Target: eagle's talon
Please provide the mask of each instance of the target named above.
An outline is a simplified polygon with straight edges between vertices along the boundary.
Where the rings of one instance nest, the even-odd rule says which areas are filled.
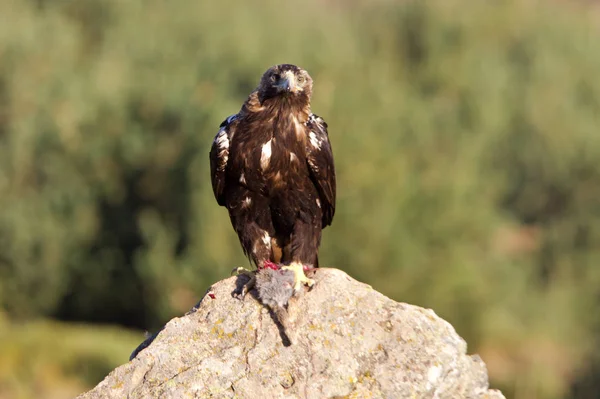
[[[309,288],[314,286],[315,281],[307,277],[304,273],[304,267],[301,263],[297,262],[293,262],[288,266],[283,266],[282,269],[287,270],[291,270],[294,274],[294,292],[301,292],[303,285],[307,285]]]

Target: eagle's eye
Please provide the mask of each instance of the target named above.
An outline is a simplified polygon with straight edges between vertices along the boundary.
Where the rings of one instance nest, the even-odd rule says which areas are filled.
[[[275,73],[270,77],[271,82],[273,82],[273,83],[279,80],[280,76],[279,74]]]
[[[304,83],[305,79],[306,78],[302,75],[301,75],[297,77],[297,82],[301,84]]]

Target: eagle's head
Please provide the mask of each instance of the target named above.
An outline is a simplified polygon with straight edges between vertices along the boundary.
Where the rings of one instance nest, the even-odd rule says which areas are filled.
[[[299,102],[309,102],[312,92],[312,79],[306,70],[291,64],[280,64],[269,68],[263,75],[257,90],[261,103],[270,99],[279,98],[285,98]]]

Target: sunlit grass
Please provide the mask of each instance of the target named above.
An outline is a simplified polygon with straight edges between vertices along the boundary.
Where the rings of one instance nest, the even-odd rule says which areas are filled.
[[[122,328],[58,322],[46,320],[33,321],[21,323],[10,323],[5,320],[0,322],[0,397],[20,399],[33,398],[66,398],[73,397],[101,381],[112,369],[127,362],[130,354],[144,338],[141,332],[128,331]]]

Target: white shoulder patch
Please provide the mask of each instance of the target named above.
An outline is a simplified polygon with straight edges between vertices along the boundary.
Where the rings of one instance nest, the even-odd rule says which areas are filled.
[[[314,132],[311,131],[309,134],[310,142],[313,147],[319,149],[321,148],[321,141]]]
[[[229,124],[233,122],[238,117],[238,113],[230,116],[220,125],[220,129],[214,139],[213,145],[216,149],[216,154],[218,159],[217,170],[221,171],[225,170],[228,161],[229,155],[229,150],[230,144],[232,137],[228,130]]]
[[[312,113],[311,113],[308,118],[306,122],[307,125],[312,124],[324,124],[324,122],[323,118]]]
[[[229,139],[227,130],[223,127],[216,136],[214,140],[214,144],[217,150],[217,156],[219,160],[217,167],[218,170],[223,171],[225,168],[228,160],[230,140]]]
[[[229,147],[229,140],[226,128],[222,128],[216,136],[214,140],[214,142],[220,150],[221,149],[228,149]]]

